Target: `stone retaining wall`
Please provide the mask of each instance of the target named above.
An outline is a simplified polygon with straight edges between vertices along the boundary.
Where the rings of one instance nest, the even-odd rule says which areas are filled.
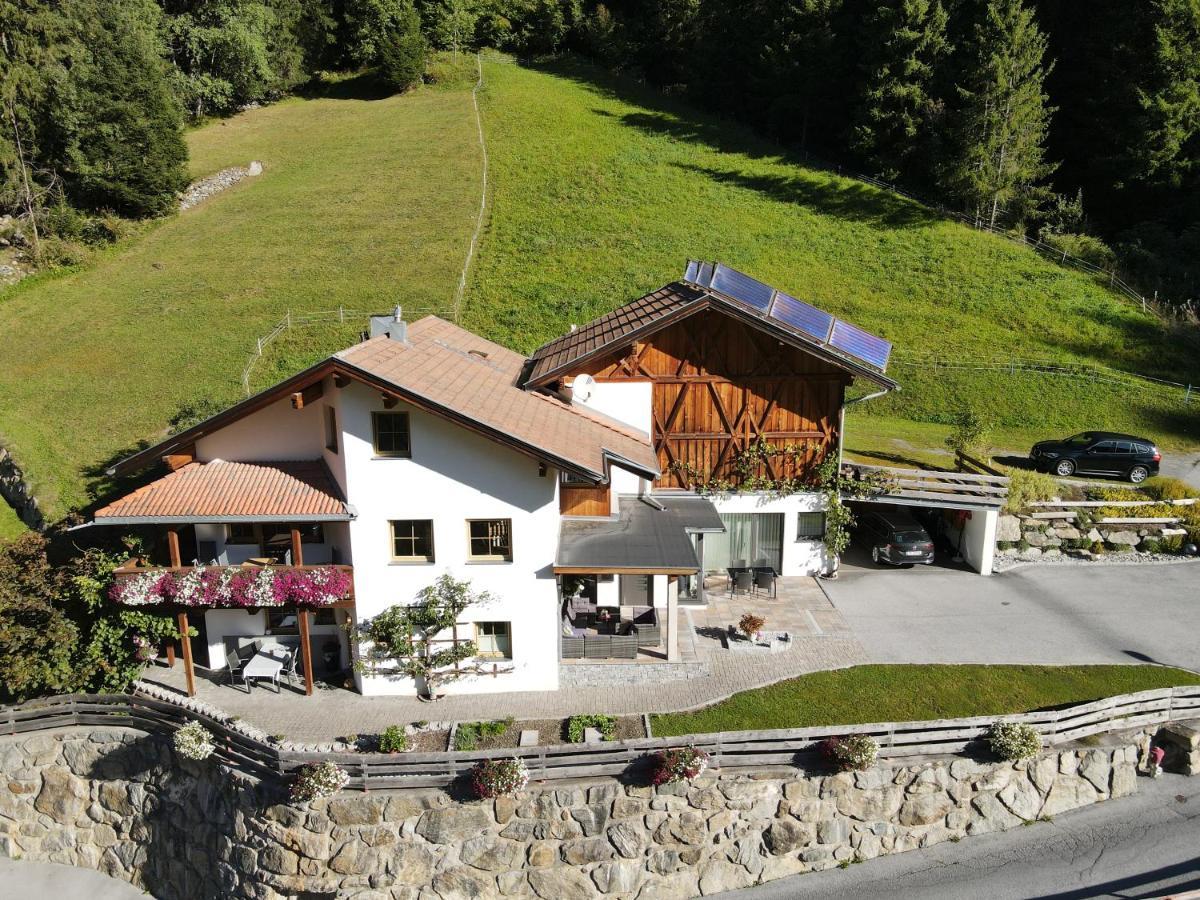
[[[44,531],[46,524],[37,501],[22,471],[17,465],[10,452],[0,445],[0,498],[11,507],[26,526],[37,531]]]
[[[1105,545],[1105,552],[1118,553],[1147,552],[1153,544],[1162,541],[1164,528],[1173,529],[1175,525],[1148,525],[1088,524],[1078,525],[1070,520],[1060,519],[1052,520],[1032,518],[1026,515],[1001,515],[998,522],[997,545],[1001,554],[1027,560],[1068,556],[1089,560],[1094,555],[1090,548],[1097,543]]]
[[[574,900],[598,896],[656,898],[691,897],[1002,829],[1135,792],[1140,735],[1113,737],[1100,746],[1061,750],[1018,764],[982,763],[960,758],[847,774],[805,776],[793,769],[748,774],[706,773],[694,783],[654,787],[612,781],[547,789],[532,787],[517,798],[467,802],[437,790],[342,795],[301,807],[286,805],[280,787],[256,782],[214,765],[177,760],[166,738],[129,730],[71,730],[29,737],[0,738],[0,768],[8,787],[0,793],[0,854],[89,867],[140,885],[162,900],[208,898],[350,897],[366,900],[452,900],[506,896]]]

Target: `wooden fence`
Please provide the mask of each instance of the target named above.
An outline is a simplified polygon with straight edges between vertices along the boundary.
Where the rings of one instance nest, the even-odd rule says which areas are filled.
[[[1047,747],[1105,732],[1200,718],[1200,685],[1151,690],[1112,697],[1061,709],[1003,716],[988,716],[920,722],[883,723],[735,732],[627,740],[588,745],[575,744],[462,752],[383,754],[361,753],[302,753],[282,750],[242,734],[204,714],[168,702],[135,695],[69,695],[0,708],[0,732],[14,735],[72,726],[130,727],[154,734],[168,734],[189,721],[199,721],[217,740],[216,758],[228,766],[261,778],[283,777],[305,763],[335,760],[351,774],[348,789],[359,791],[448,786],[482,759],[520,757],[525,761],[534,782],[626,774],[657,750],[691,744],[710,753],[712,765],[724,769],[798,765],[812,760],[816,744],[828,737],[864,733],[878,741],[880,759],[894,760],[933,754],[958,754],[977,749],[992,724],[1000,720],[1026,723],[1037,729]]]

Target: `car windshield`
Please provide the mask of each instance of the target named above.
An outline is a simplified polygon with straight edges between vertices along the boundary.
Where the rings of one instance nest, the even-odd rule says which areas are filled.
[[[929,541],[928,535],[924,531],[918,530],[900,530],[895,535],[895,541],[901,543],[924,543]]]
[[[1094,439],[1092,434],[1088,433],[1082,433],[1070,437],[1063,441],[1064,444],[1070,446],[1084,446],[1088,444]]]

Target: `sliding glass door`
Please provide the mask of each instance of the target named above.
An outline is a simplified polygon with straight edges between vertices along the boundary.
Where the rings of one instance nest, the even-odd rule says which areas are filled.
[[[731,566],[740,565],[769,565],[780,571],[782,564],[783,513],[732,513],[720,515],[726,530],[724,534],[710,534],[705,536],[705,551],[704,568],[709,571],[722,571]]]

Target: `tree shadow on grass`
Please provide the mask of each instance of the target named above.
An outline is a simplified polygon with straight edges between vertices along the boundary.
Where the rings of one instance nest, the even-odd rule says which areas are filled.
[[[297,95],[306,99],[323,99],[372,101],[386,99],[393,96],[397,93],[396,89],[381,78],[376,72],[368,70],[346,77],[324,78],[315,78],[296,90]]]

